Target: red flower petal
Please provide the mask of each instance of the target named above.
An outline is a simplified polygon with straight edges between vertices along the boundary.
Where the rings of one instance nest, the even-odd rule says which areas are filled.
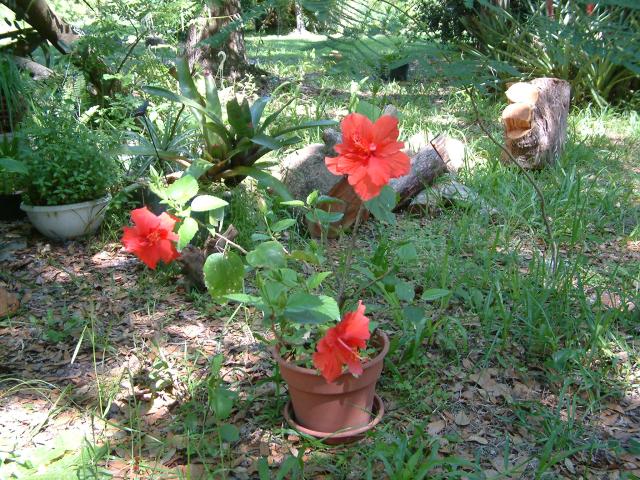
[[[134,254],[151,269],[155,269],[160,260],[169,263],[179,257],[174,242],[178,241],[178,235],[172,231],[177,220],[166,213],[156,216],[145,207],[131,211],[131,217],[135,227],[124,227],[122,242],[126,250]]]
[[[318,343],[313,358],[314,365],[321,373],[324,378],[330,383],[336,380],[342,373],[343,366],[347,366],[352,375],[361,375],[364,371],[358,354],[358,350],[366,347],[366,340],[370,339],[369,326],[369,319],[364,315],[365,307],[360,301],[356,311],[347,313],[339,324],[329,329],[325,335]]]
[[[131,210],[131,218],[137,229],[141,235],[146,235],[155,229],[160,225],[160,221],[158,217],[150,211],[149,211],[147,207],[142,207],[142,208]]]
[[[329,171],[336,175],[347,175],[349,183],[363,200],[367,201],[377,196],[390,179],[406,175],[410,170],[410,161],[408,156],[401,151],[404,144],[397,141],[398,133],[398,120],[394,117],[386,115],[379,118],[374,124],[365,116],[356,113],[346,116],[341,125],[343,142],[335,146],[338,157],[325,157],[325,163]]]

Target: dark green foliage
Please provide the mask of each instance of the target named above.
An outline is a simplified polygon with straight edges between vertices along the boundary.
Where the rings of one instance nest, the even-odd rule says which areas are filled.
[[[469,3],[464,0],[448,0],[444,2],[432,0],[423,0],[418,5],[418,10],[421,20],[431,33],[435,34],[444,42],[455,42],[468,38],[464,21],[468,17],[474,15],[474,10],[466,5]]]
[[[34,122],[25,129],[28,147],[21,152],[20,156],[26,163],[29,169],[27,192],[29,203],[33,205],[62,205],[94,200],[105,196],[118,180],[118,170],[115,160],[107,154],[108,140],[104,135],[75,120],[68,112],[49,112],[34,117]]]
[[[598,6],[590,16],[585,9],[585,2],[571,1],[563,2],[557,9],[554,17],[548,17],[542,3],[526,0],[523,4],[525,14],[491,6],[486,0],[479,0],[483,8],[476,17],[468,17],[467,26],[473,37],[475,47],[463,47],[467,52],[480,61],[499,61],[514,67],[525,77],[555,77],[571,81],[573,97],[579,101],[593,101],[601,106],[627,98],[631,89],[636,88],[640,79],[640,51],[638,44],[640,25],[640,5],[623,7],[624,0],[612,0],[609,5]],[[505,74],[499,76],[504,80],[514,80],[513,76]]]
[[[24,93],[26,80],[23,78],[13,60],[8,56],[4,54],[0,54],[0,133],[13,131],[21,119],[24,108]]]

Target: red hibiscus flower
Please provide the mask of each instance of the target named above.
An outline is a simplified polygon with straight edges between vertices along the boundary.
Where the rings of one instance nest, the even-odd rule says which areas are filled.
[[[401,151],[404,144],[398,141],[398,120],[394,117],[387,115],[381,116],[374,124],[365,116],[354,112],[345,117],[341,124],[342,132],[342,143],[335,146],[338,157],[326,157],[325,162],[329,171],[336,175],[348,175],[348,181],[362,200],[367,201],[377,196],[390,179],[400,177],[409,173],[410,169],[410,161],[408,156]]]
[[[147,207],[131,210],[131,218],[135,227],[124,227],[122,242],[126,250],[134,254],[151,269],[155,269],[159,260],[169,263],[179,257],[174,242],[178,241],[178,235],[173,230],[177,220],[165,212],[156,217]]]
[[[588,3],[586,6],[586,12],[588,15],[592,15],[594,10],[595,10],[595,4],[593,3]]]
[[[321,373],[324,378],[330,383],[334,381],[342,374],[343,366],[347,366],[351,374],[357,376],[363,374],[363,368],[357,351],[366,347],[366,340],[370,339],[369,326],[369,319],[364,315],[365,307],[360,300],[356,311],[347,313],[339,324],[329,329],[324,337],[318,342],[317,349],[313,356],[313,364]]]

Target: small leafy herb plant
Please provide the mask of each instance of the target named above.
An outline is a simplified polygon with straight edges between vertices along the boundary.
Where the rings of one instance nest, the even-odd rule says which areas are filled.
[[[25,130],[24,134],[29,148],[25,148],[21,155],[29,170],[26,192],[29,204],[41,206],[65,205],[95,200],[106,196],[118,180],[118,167],[115,159],[107,153],[109,142],[105,135],[77,121],[71,115],[54,113],[46,116],[34,116],[33,122]]]

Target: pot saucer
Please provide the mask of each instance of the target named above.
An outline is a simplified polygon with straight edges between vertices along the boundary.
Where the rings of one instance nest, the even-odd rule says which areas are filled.
[[[285,406],[283,412],[284,418],[291,427],[304,434],[312,436],[322,441],[326,444],[331,445],[346,444],[355,442],[364,438],[366,432],[374,428],[381,420],[384,414],[384,405],[382,399],[375,393],[372,408],[372,418],[369,423],[361,427],[349,429],[332,433],[328,432],[321,432],[309,429],[298,424],[295,419],[290,399]]]

